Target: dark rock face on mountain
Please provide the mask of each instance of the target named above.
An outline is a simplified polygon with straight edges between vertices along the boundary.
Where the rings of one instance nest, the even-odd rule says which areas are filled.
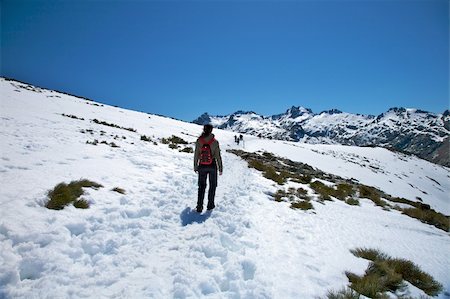
[[[194,123],[203,125],[211,123],[211,119],[209,115],[207,114],[209,113],[203,113],[202,115],[192,122]]]
[[[450,111],[446,110],[443,114],[436,114],[416,109],[392,108],[378,116],[353,114],[334,109],[315,114],[311,109],[293,106],[284,113],[266,117],[252,112],[239,111],[227,116],[211,116],[205,113],[193,122],[199,124],[211,123],[218,128],[275,139],[313,143],[339,144],[361,146],[379,146],[411,154],[438,164],[450,167]]]

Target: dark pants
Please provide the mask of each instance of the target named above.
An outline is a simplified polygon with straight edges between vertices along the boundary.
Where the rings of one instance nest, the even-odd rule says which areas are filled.
[[[208,200],[207,209],[212,209],[215,207],[214,202],[215,192],[217,185],[217,168],[213,166],[204,166],[200,165],[198,171],[199,178],[198,181],[198,193],[197,210],[203,210],[203,204],[206,187],[206,180],[209,175],[209,183]]]

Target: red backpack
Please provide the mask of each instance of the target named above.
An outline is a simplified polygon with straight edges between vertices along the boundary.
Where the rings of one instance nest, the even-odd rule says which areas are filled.
[[[200,151],[199,164],[202,165],[211,165],[213,162],[213,158],[210,145],[216,140],[213,137],[210,141],[206,142],[203,138],[200,138],[199,140],[202,145]]]

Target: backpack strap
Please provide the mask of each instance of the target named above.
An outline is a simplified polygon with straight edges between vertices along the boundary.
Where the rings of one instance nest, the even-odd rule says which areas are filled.
[[[202,136],[201,138],[199,138],[200,143],[203,145],[208,144],[206,145],[211,145],[215,140],[214,136],[210,141],[206,142]]]

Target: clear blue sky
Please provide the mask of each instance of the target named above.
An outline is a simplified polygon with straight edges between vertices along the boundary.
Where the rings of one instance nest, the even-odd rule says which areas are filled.
[[[440,113],[449,108],[449,4],[448,0],[272,1],[15,1],[1,0],[1,75],[44,87],[87,97],[98,101],[131,109],[170,116],[190,121],[206,111],[212,114],[226,114],[239,110],[253,110],[265,116],[283,112],[292,105],[310,108],[315,112],[335,108],[348,112],[366,114],[378,114],[394,106],[412,107]]]

